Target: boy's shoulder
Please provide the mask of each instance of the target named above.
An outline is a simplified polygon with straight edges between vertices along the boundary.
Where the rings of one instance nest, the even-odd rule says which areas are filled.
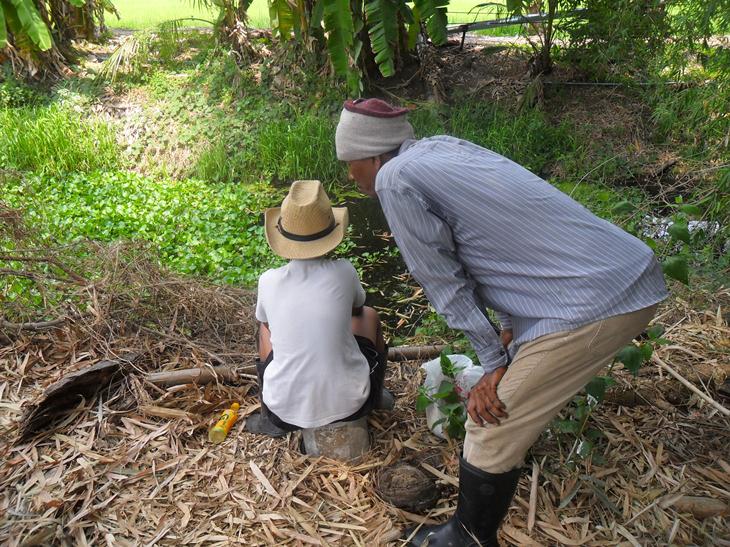
[[[271,280],[278,278],[283,272],[287,265],[276,268],[271,268],[265,271],[260,275],[258,280],[259,286]]]

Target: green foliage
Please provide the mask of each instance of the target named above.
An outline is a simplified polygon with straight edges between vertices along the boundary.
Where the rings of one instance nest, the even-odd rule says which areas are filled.
[[[288,40],[294,28],[295,22],[295,14],[291,3],[286,0],[269,0],[269,7],[270,19],[272,28],[281,39]]]
[[[14,38],[16,47],[30,51],[48,51],[52,45],[51,33],[41,17],[33,0],[0,0],[0,50],[8,45],[8,29]]]
[[[327,47],[332,64],[337,74],[346,76],[351,90],[359,91],[360,84],[359,75],[354,67],[362,44],[356,35],[354,22],[350,10],[350,0],[321,0],[323,5],[323,17],[324,28],[328,32]]]
[[[5,71],[4,74],[0,74],[0,109],[15,108],[25,106],[30,106],[40,102],[40,94],[29,86],[15,78],[13,74],[9,71]]]
[[[447,24],[447,13],[449,0],[414,0],[414,5],[417,15],[414,19],[412,26],[417,27],[421,21],[425,22],[429,37],[435,45],[441,45],[447,42],[446,26]]]
[[[650,66],[650,62],[662,48],[669,32],[669,22],[663,0],[651,0],[639,2],[632,0],[571,0],[567,2],[567,9],[585,9],[581,18],[568,19],[561,22],[561,28],[567,32],[570,42],[566,50],[566,57],[593,77],[604,78],[626,69],[632,72],[646,71]]]
[[[574,130],[566,123],[555,125],[548,120],[544,113],[534,110],[515,114],[493,103],[470,101],[462,101],[452,107],[437,108],[425,105],[415,111],[409,116],[418,136],[430,136],[436,134],[447,134],[468,140],[502,154],[538,174],[544,173],[549,167],[567,156],[578,152],[578,145],[574,138]]]
[[[673,256],[667,258],[662,265],[664,274],[687,285],[689,284],[689,265],[685,256]]]
[[[11,206],[23,206],[29,226],[49,226],[50,234],[57,242],[70,242],[82,237],[100,241],[131,240],[147,241],[157,251],[164,264],[182,273],[204,275],[214,280],[251,286],[265,269],[279,262],[269,251],[260,221],[261,211],[272,204],[273,194],[266,186],[211,185],[195,180],[158,180],[129,172],[94,172],[61,176],[30,176],[23,181],[5,183],[4,200]]]
[[[644,361],[642,352],[639,347],[632,344],[622,348],[616,356],[616,359],[622,363],[626,369],[630,371],[632,374],[637,375],[639,369]]]
[[[383,76],[392,76],[407,44],[411,49],[415,49],[415,37],[423,25],[433,42],[440,45],[446,41],[447,6],[449,0],[418,0],[412,10],[407,0],[360,0],[353,2],[346,0],[320,0],[311,7],[305,2],[292,2],[273,0],[269,3],[272,30],[282,39],[288,40],[294,30],[294,39],[302,47],[311,51],[326,50],[335,73],[345,79],[351,94],[357,96],[362,90],[362,69],[369,64],[363,56],[363,48],[359,35],[363,27],[367,30],[374,60]],[[364,55],[369,56],[371,52],[365,50]]]
[[[100,168],[111,168],[117,166],[119,153],[113,129],[106,124],[90,120],[69,108],[55,105],[45,107],[26,107],[0,110],[0,165],[15,169],[51,173],[60,173],[74,171],[84,172]]]
[[[594,452],[599,442],[604,436],[601,431],[590,426],[590,417],[600,403],[604,400],[607,389],[617,383],[611,375],[613,367],[609,367],[609,376],[595,376],[585,387],[585,395],[577,395],[564,413],[568,416],[553,421],[551,428],[557,433],[573,439],[572,447],[566,459],[569,465],[574,466],[580,461],[590,457],[595,463],[601,463],[602,456]],[[656,346],[669,343],[662,336],[664,330],[661,325],[654,325],[646,330],[644,341],[634,344],[630,344],[621,349],[615,357],[614,362],[619,362],[636,377],[642,365],[650,360]]]
[[[398,21],[399,2],[392,0],[370,0],[365,2],[365,10],[368,23],[368,31],[376,62],[382,75],[386,77],[392,76],[395,72],[395,55],[400,27]]]

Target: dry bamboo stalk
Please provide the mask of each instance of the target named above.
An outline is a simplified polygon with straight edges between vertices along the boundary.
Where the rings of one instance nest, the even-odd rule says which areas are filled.
[[[223,365],[201,368],[185,369],[152,373],[145,378],[153,384],[164,386],[171,386],[190,383],[205,384],[216,380],[225,381],[235,381],[243,374],[256,374],[255,364],[234,367],[229,365]],[[445,346],[439,345],[427,345],[425,346],[410,346],[394,347],[389,349],[388,356],[389,361],[405,361],[426,359],[438,356]]]
[[[654,354],[651,359],[661,368],[670,374],[691,391],[696,394],[705,401],[725,415],[730,417],[730,411],[722,405],[713,399],[708,395],[697,388],[690,382],[683,377],[666,363]]]
[[[224,381],[234,381],[238,378],[238,373],[251,374],[255,374],[255,365],[247,365],[239,367],[234,367],[227,365],[209,367],[185,369],[154,373],[147,375],[146,379],[153,384],[164,386],[172,386],[191,383],[206,384],[215,381],[216,379]]]
[[[528,519],[527,524],[528,532],[532,532],[535,522],[536,516],[538,481],[540,468],[538,462],[533,462],[533,465],[531,481],[530,497],[528,513]]]

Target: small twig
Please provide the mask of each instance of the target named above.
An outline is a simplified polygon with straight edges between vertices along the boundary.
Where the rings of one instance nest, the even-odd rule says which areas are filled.
[[[18,331],[22,330],[35,331],[42,331],[56,327],[64,323],[68,319],[65,317],[60,318],[48,321],[32,322],[18,323],[10,322],[0,318],[0,328],[10,330],[14,330]]]
[[[36,257],[0,255],[0,260],[7,261],[27,262],[34,263],[46,263],[56,267],[65,273],[75,282],[82,285],[86,285],[88,281],[68,268],[55,258],[49,257]]]
[[[730,411],[725,407],[700,390],[658,357],[654,354],[651,359],[661,368],[677,379],[681,383],[690,390],[719,411],[726,416],[730,416]]]

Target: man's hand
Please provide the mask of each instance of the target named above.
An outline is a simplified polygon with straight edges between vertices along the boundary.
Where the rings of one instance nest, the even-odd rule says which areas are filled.
[[[500,423],[499,419],[508,417],[505,405],[501,402],[497,396],[497,387],[502,378],[507,370],[506,365],[484,375],[469,393],[467,407],[468,414],[474,422],[483,427],[486,422],[497,425]]]
[[[513,337],[513,333],[512,329],[502,329],[500,336],[500,341],[504,348],[506,349],[512,341]]]

